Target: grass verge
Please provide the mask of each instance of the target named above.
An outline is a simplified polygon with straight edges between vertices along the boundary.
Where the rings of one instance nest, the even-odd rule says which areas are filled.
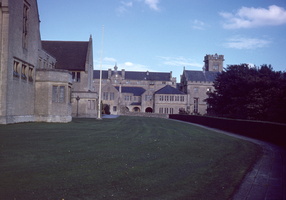
[[[136,117],[120,117],[116,119],[104,119],[99,121],[92,119],[76,119],[67,124],[35,123],[28,123],[9,125],[0,125],[0,199],[65,199],[69,200],[78,199],[229,199],[248,170],[256,160],[260,153],[260,147],[254,144],[188,124],[164,119],[160,119]]]

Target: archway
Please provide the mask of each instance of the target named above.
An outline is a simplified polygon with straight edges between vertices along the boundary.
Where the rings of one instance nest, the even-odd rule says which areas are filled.
[[[152,113],[153,111],[154,110],[150,107],[147,107],[145,110],[146,113]]]
[[[140,108],[138,107],[134,107],[133,110],[135,112],[140,112]]]

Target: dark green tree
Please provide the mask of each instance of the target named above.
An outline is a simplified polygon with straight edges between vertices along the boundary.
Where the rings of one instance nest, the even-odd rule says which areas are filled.
[[[286,81],[286,77],[285,73],[275,72],[271,66],[263,65],[260,67],[250,67],[246,64],[242,64],[240,65],[230,65],[219,75],[214,83],[215,91],[209,93],[209,97],[205,100],[209,106],[208,110],[208,114],[217,116],[242,119],[261,120],[285,122],[283,115],[285,116],[286,112]]]

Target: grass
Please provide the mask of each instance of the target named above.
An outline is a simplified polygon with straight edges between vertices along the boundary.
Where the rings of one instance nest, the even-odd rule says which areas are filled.
[[[229,199],[240,183],[245,174],[260,155],[260,147],[254,144],[188,124],[164,119],[133,117],[120,117],[116,119],[104,119],[99,121],[92,119],[76,119],[67,124],[35,123],[26,123],[10,125],[0,125],[0,199],[42,199],[64,200],[83,199],[209,199]]]

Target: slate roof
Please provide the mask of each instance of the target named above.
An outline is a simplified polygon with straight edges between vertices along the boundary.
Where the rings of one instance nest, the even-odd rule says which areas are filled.
[[[155,94],[179,94],[181,95],[186,94],[176,88],[173,87],[169,85],[166,85],[166,86],[162,88],[155,92]]]
[[[42,48],[54,57],[56,58],[56,69],[63,69],[73,71],[83,71],[85,70],[85,66],[89,42],[67,41],[42,41]]]
[[[127,87],[123,86],[121,89],[122,93],[131,93],[135,96],[141,96],[146,90],[144,88],[140,87]],[[119,91],[119,86],[114,87]]]
[[[185,73],[187,81],[205,82],[214,82],[216,77],[219,73],[220,72],[204,71],[197,71],[185,70]]]
[[[171,73],[161,72],[145,72],[129,71],[125,71],[125,79],[130,80],[140,80],[159,81],[170,81],[170,79]],[[95,79],[99,79],[100,75],[100,70],[94,70],[93,74],[93,78]],[[108,79],[108,71],[106,70],[102,70],[102,79]],[[118,75],[122,75],[122,71],[118,71]],[[114,73],[116,72],[112,71],[112,75],[114,75]]]

